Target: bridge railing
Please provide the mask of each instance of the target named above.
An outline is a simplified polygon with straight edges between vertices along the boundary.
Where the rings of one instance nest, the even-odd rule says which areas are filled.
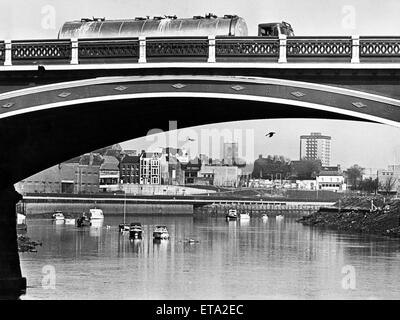
[[[70,62],[71,56],[71,49],[72,45],[70,40],[33,40],[28,41],[16,40],[18,41],[6,42],[5,45],[5,60],[4,64],[30,64],[33,62],[43,64],[54,64],[52,63],[62,64]]]
[[[360,58],[361,62],[377,62],[381,61],[384,62],[400,62],[400,41],[399,37],[361,37],[360,40]]]
[[[325,62],[345,62],[352,63],[375,62],[400,62],[400,37],[284,37],[215,37],[194,37],[132,38],[51,40],[21,40],[13,41],[7,40],[0,42],[0,64],[6,65],[75,64],[108,63],[182,62],[260,62],[295,63],[308,62],[312,63]]]

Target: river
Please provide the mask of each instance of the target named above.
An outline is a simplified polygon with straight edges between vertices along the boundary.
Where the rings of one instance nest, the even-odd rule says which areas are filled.
[[[130,222],[141,222],[144,227],[143,240],[130,241],[128,235],[121,235],[118,231],[118,224],[123,220],[122,216],[105,216],[104,223],[91,227],[77,228],[73,225],[57,224],[53,220],[35,218],[27,219],[28,229],[27,235],[32,239],[44,243],[34,252],[20,253],[22,272],[28,283],[27,293],[20,299],[272,299],[400,299],[400,240],[376,236],[364,236],[356,234],[342,234],[332,230],[315,229],[296,222],[294,217],[286,217],[280,221],[273,218],[264,221],[260,218],[252,218],[247,222],[227,222],[223,217],[189,216],[138,216],[126,218]],[[159,224],[167,225],[171,239],[154,242],[152,236],[153,227]],[[189,237],[199,242],[187,243]]]

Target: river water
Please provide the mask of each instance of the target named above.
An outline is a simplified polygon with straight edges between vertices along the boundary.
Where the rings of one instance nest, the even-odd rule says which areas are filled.
[[[44,242],[35,253],[20,253],[22,273],[28,280],[27,294],[20,299],[400,299],[400,240],[376,236],[364,236],[352,234],[341,234],[332,230],[315,229],[296,222],[294,217],[286,217],[280,221],[274,218],[264,221],[260,218],[253,218],[246,222],[226,222],[223,217],[161,216],[157,217],[139,216],[126,218],[130,222],[141,222],[144,227],[143,240],[130,241],[128,235],[120,235],[117,225],[124,219],[120,216],[106,216],[103,223],[93,227],[77,228],[73,225],[57,224],[49,219],[28,219],[28,236],[33,240]],[[168,226],[171,239],[153,242],[152,230],[158,223]],[[187,243],[189,237],[199,242]]]

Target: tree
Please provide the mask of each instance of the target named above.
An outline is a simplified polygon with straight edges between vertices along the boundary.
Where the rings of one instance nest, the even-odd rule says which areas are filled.
[[[369,179],[365,179],[360,182],[360,189],[363,191],[370,193],[376,193],[378,189],[379,185],[377,177],[376,179],[368,178]]]
[[[287,177],[290,171],[290,160],[282,156],[273,156],[269,155],[267,158],[263,158],[260,156],[256,161],[255,159],[252,175],[253,178],[258,179],[276,179],[279,175],[279,178],[284,179]]]
[[[360,182],[362,181],[362,177],[364,170],[364,168],[360,167],[357,163],[346,170],[346,172],[348,183],[352,189],[358,189],[360,186]]]
[[[382,186],[386,194],[388,194],[392,192],[396,184],[397,180],[397,179],[392,176],[390,176],[383,182]]]
[[[321,170],[322,165],[320,160],[301,160],[299,161],[292,161],[290,167],[291,165],[291,176],[294,178],[301,180],[309,180],[314,179],[318,175]]]

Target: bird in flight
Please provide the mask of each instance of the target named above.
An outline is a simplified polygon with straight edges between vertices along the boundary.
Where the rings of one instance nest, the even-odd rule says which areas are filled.
[[[266,136],[271,137],[276,133],[274,132],[270,132],[266,134]]]
[[[195,139],[193,139],[188,136],[187,139],[189,141],[195,141]]]

